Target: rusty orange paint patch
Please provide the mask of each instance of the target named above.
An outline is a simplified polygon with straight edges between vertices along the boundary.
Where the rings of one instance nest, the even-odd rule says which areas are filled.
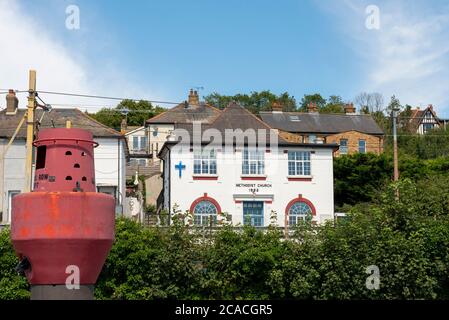
[[[58,219],[60,215],[59,200],[59,193],[52,193],[51,192],[50,197],[49,211],[53,219]]]
[[[29,228],[25,227],[19,229],[19,234],[24,237],[26,237],[30,235],[30,231]]]
[[[54,227],[52,226],[54,225],[48,224],[44,227],[43,232],[44,234],[49,237],[54,237],[56,235],[56,231]]]

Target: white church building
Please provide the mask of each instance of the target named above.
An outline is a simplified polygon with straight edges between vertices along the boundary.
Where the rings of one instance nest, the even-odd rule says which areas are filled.
[[[293,225],[301,219],[311,218],[313,222],[320,223],[334,218],[333,175],[333,153],[339,146],[335,144],[313,143],[292,143],[281,138],[277,132],[247,110],[235,103],[231,103],[212,123],[202,124],[200,130],[198,124],[186,124],[177,128],[172,139],[164,144],[158,155],[163,161],[163,206],[172,216],[174,207],[184,212],[188,210],[194,215],[193,223],[197,225],[210,225],[229,217],[234,225],[249,224],[258,227],[269,226],[274,220],[278,226]],[[257,144],[250,139],[251,133],[255,133]]]

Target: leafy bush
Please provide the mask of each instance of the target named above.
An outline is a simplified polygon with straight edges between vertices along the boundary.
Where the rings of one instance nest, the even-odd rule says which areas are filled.
[[[10,232],[9,228],[6,228],[0,232],[0,300],[9,299],[27,299],[30,297],[29,290],[29,286],[25,278],[19,275],[14,271],[18,263],[18,259],[15,254],[10,239]]]
[[[339,299],[449,299],[449,197],[445,191],[449,178],[445,176],[434,176],[416,182],[408,178],[388,185],[383,192],[379,192],[375,203],[354,205],[345,220],[332,222],[317,226],[307,221],[294,228],[294,234],[286,240],[280,231],[273,227],[263,232],[251,227],[236,230],[229,226],[222,226],[216,233],[203,232],[184,223],[190,215],[185,213],[170,226],[148,228],[125,218],[118,219],[116,225],[116,240],[104,266],[96,286],[95,295],[97,299]],[[17,261],[9,241],[9,230],[0,233],[0,299],[23,299],[29,297],[26,281],[13,272]],[[371,266],[379,267],[379,288],[374,290],[366,285],[370,278],[366,269]]]

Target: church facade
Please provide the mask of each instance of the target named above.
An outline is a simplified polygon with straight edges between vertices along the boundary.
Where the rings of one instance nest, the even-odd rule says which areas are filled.
[[[260,228],[274,223],[279,226],[294,225],[300,220],[310,219],[318,224],[334,218],[333,179],[333,153],[339,146],[335,144],[314,143],[295,143],[284,140],[271,128],[259,119],[235,103],[231,103],[214,122],[202,129],[213,129],[215,134],[227,135],[229,130],[234,130],[234,138],[249,132],[266,135],[268,131],[270,136],[264,136],[262,140],[270,142],[265,144],[252,144],[244,139],[239,143],[228,139],[218,142],[216,135],[212,141],[204,138],[204,130],[199,134],[191,127],[184,130],[193,137],[201,136],[199,144],[175,141],[166,141],[158,156],[163,160],[163,207],[172,215],[175,207],[183,212],[188,211],[193,214],[193,224],[198,225],[218,224],[222,220],[232,221],[233,225],[249,224]]]

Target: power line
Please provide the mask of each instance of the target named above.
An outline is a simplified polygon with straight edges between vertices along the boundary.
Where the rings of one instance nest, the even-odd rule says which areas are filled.
[[[181,103],[180,102],[162,101],[157,100],[137,99],[131,98],[115,97],[105,96],[93,95],[83,94],[71,93],[63,92],[47,91],[39,90],[38,93],[52,94],[55,95],[72,96],[88,98],[102,99],[109,100],[120,100],[118,101],[126,100],[130,100],[138,102],[139,101],[144,101],[152,103],[168,104],[172,104],[176,105]]]
[[[15,93],[28,93],[28,90],[14,90]],[[7,94],[9,93],[9,89],[0,89],[1,90],[7,90],[5,91],[1,91],[0,94]]]

